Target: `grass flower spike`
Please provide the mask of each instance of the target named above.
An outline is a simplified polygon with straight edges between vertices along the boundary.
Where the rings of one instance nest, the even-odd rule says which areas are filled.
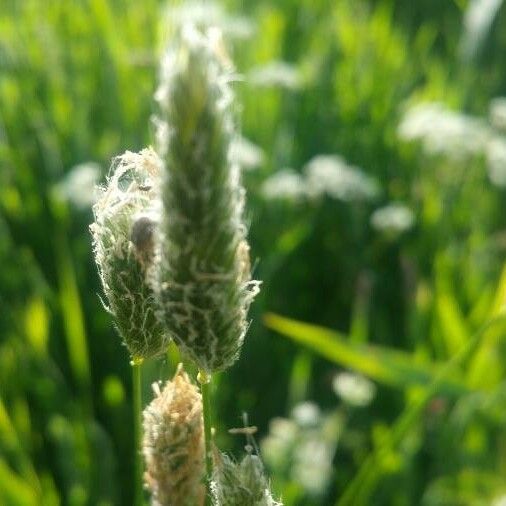
[[[240,462],[236,462],[226,455],[216,450],[215,455],[215,470],[212,487],[213,491],[213,506],[282,506],[282,503],[275,501],[271,493],[268,480],[265,475],[263,464],[259,456],[251,453],[247,453]]]
[[[134,361],[161,354],[166,350],[168,339],[166,332],[157,320],[154,294],[147,278],[152,264],[154,243],[154,227],[157,220],[156,192],[159,185],[161,161],[152,149],[145,149],[139,153],[127,152],[114,159],[107,185],[100,189],[100,195],[93,208],[95,221],[90,227],[93,238],[93,248],[109,310],[122,337]]]
[[[205,488],[203,484],[204,468],[204,454],[202,400],[197,387],[192,384],[180,365],[172,381],[168,381],[161,392],[155,383],[156,397],[144,411],[144,431],[143,450],[146,466],[145,481],[152,494],[152,506],[199,506],[204,504],[205,496]]]
[[[250,303],[258,289],[258,283],[250,279],[249,247],[246,241],[246,228],[242,219],[245,192],[240,184],[238,163],[234,159],[233,141],[238,137],[234,127],[232,106],[233,96],[230,86],[233,74],[219,33],[215,28],[202,32],[191,26],[184,26],[179,32],[176,42],[162,59],[161,81],[156,97],[160,112],[157,121],[158,151],[166,166],[162,185],[163,216],[161,226],[161,244],[156,283],[163,320],[178,345],[196,362],[200,369],[209,373],[229,367],[237,359],[247,328],[247,313]]]

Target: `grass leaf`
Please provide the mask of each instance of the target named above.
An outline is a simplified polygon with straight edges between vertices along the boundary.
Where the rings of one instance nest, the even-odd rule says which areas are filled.
[[[427,385],[433,381],[437,373],[438,369],[437,365],[418,362],[411,354],[380,346],[352,344],[344,334],[322,327],[301,322],[271,313],[267,313],[264,317],[264,322],[266,326],[291,339],[298,344],[305,346],[315,353],[338,365],[352,369],[381,383],[403,389],[414,386]],[[441,385],[441,390],[449,394],[462,393],[468,390],[466,384],[456,376],[451,379],[445,379]]]

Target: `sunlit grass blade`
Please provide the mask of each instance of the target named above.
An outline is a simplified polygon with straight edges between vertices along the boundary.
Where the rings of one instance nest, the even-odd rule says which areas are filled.
[[[493,332],[489,332],[472,358],[468,367],[467,377],[471,385],[493,387],[500,383],[503,380],[504,368],[502,355],[497,348],[497,344],[504,334],[505,331],[504,326],[495,329]],[[506,264],[502,270],[495,292],[493,299],[493,303],[490,312],[490,318],[496,318],[506,313]]]
[[[305,346],[319,355],[337,364],[354,370],[367,376],[381,383],[403,389],[415,386],[426,385],[433,381],[438,371],[437,365],[417,362],[413,356],[407,353],[379,346],[352,344],[348,341],[346,336],[336,331],[318,326],[300,322],[274,314],[269,313],[264,316],[266,326],[288,337],[298,344]],[[440,385],[441,390],[447,393],[462,393],[468,390],[465,382],[456,376],[452,378],[445,378]]]
[[[49,333],[49,313],[43,299],[40,297],[33,297],[27,305],[24,316],[25,324],[25,331],[28,341],[35,351],[37,353],[42,356],[47,356],[47,352]]]
[[[38,477],[30,459],[22,445],[15,428],[10,418],[2,398],[0,396],[0,448],[7,450],[14,455],[19,466],[22,477],[30,482],[32,491],[36,493],[40,494],[41,488]],[[0,482],[2,481],[0,477]]]
[[[72,371],[85,399],[89,397],[89,390],[91,383],[91,375],[83,312],[76,277],[68,244],[62,231],[55,240],[55,249],[58,260],[60,288],[60,299],[67,343],[67,350]],[[91,413],[91,405],[87,404],[86,409]]]
[[[463,345],[469,340],[469,334],[465,320],[457,303],[452,293],[444,292],[437,295],[436,304],[438,319],[441,328],[441,332],[448,356],[453,355]]]
[[[370,504],[370,497],[383,474],[382,467],[384,457],[392,450],[399,446],[403,439],[408,433],[420,420],[420,416],[428,403],[435,395],[443,392],[443,386],[450,376],[454,374],[456,369],[464,363],[476,350],[489,331],[493,330],[498,325],[502,325],[506,320],[506,316],[502,316],[488,322],[461,348],[460,352],[456,354],[440,369],[438,373],[414,401],[408,404],[391,428],[384,440],[366,459],[353,479],[337,502],[335,506],[358,506]]]
[[[0,503],[7,506],[38,506],[41,504],[39,495],[32,487],[29,482],[25,481],[12,471],[4,461],[5,460],[0,459]]]
[[[506,262],[503,267],[495,293],[494,301],[491,312],[490,317],[493,318],[498,316],[506,311]]]

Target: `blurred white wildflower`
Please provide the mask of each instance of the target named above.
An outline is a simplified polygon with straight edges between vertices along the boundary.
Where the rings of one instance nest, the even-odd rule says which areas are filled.
[[[471,0],[468,5],[464,15],[463,26],[463,32],[461,37],[459,50],[461,57],[467,60],[473,59],[477,54],[481,48],[490,30],[494,20],[504,0]]]
[[[391,203],[374,211],[370,220],[372,227],[378,231],[385,232],[389,234],[398,235],[411,229],[415,222],[415,218],[413,212],[407,207],[401,204],[395,203]]]
[[[379,187],[377,181],[363,173],[359,168],[348,165],[344,159],[337,155],[318,155],[310,160],[305,166],[305,170],[307,185],[307,190],[311,196],[316,197],[326,194],[330,197],[345,201],[369,200],[375,198],[379,192]]]
[[[288,442],[296,438],[298,431],[298,426],[296,422],[291,419],[278,417],[271,420],[270,425],[270,433],[278,438]]]
[[[284,464],[290,457],[291,450],[296,443],[299,430],[299,426],[292,420],[278,417],[271,420],[269,426],[269,435],[262,440],[261,445],[262,453],[267,462],[274,468],[282,468]]]
[[[309,427],[317,425],[320,420],[321,413],[319,407],[313,402],[308,401],[297,404],[292,411],[292,418],[299,426],[304,427]]]
[[[301,87],[302,81],[301,76],[298,70],[295,66],[283,61],[273,61],[266,64],[251,69],[248,75],[248,80],[252,83],[258,86],[265,87],[277,86],[291,90],[295,90]]]
[[[298,483],[311,495],[317,495],[324,492],[332,474],[332,460],[335,450],[334,445],[329,444],[319,433],[313,432],[302,438],[295,450],[293,458],[293,479]]]
[[[376,393],[376,386],[369,380],[363,376],[348,372],[341,372],[334,377],[332,386],[336,395],[340,396],[343,401],[350,405],[357,407],[364,407],[370,404]]]
[[[490,181],[495,185],[499,187],[506,187],[506,139],[502,137],[496,137],[487,144],[486,155],[488,174]]]
[[[181,5],[169,8],[167,16],[171,23],[181,26],[188,24],[193,24],[197,26],[204,27],[216,26],[220,28],[222,32],[227,38],[244,39],[250,38],[255,33],[255,26],[251,20],[243,16],[234,16],[227,14],[223,7],[219,3],[210,1],[194,1],[184,3]]]
[[[323,415],[317,405],[311,402],[303,402],[293,408],[291,419],[279,418],[271,419],[269,434],[261,442],[262,453],[265,460],[277,474],[285,474],[287,478],[300,484],[307,494],[314,495],[324,494],[332,474],[332,462],[338,440],[342,427],[342,419],[334,414]]]
[[[306,185],[302,176],[292,169],[287,168],[278,171],[265,180],[262,186],[261,192],[266,199],[280,199],[296,201],[306,197]]]
[[[482,152],[490,134],[489,129],[481,119],[449,110],[443,105],[439,103],[421,103],[407,110],[398,127],[398,136],[405,141],[419,141],[427,155],[446,155],[457,160]]]
[[[233,158],[243,170],[251,170],[257,168],[263,164],[264,160],[264,153],[261,148],[248,139],[242,136],[238,136],[232,143],[231,149]]]
[[[90,208],[94,203],[96,199],[96,187],[100,178],[101,172],[100,166],[96,163],[92,162],[87,162],[73,166],[64,177],[55,187],[56,194],[62,199],[73,205],[79,209],[83,209]]]
[[[490,122],[492,126],[500,130],[506,130],[506,97],[498,97],[491,100],[489,107],[489,116]]]

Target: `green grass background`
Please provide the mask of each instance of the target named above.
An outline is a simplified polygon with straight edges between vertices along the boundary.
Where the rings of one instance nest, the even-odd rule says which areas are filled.
[[[261,441],[274,417],[288,417],[295,404],[308,399],[336,417],[332,478],[322,493],[310,495],[289,474],[290,460],[269,469],[276,493],[287,505],[488,505],[506,492],[506,355],[502,306],[506,290],[505,258],[506,192],[490,184],[482,156],[456,162],[424,156],[418,147],[400,142],[395,132],[405,105],[421,101],[439,101],[455,109],[485,118],[491,98],[506,94],[506,7],[501,7],[474,58],[463,59],[458,50],[467,1],[433,0],[227,0],[222,3],[229,13],[248,17],[255,28],[253,37],[233,43],[233,56],[240,74],[276,59],[294,64],[304,81],[300,89],[260,88],[246,79],[236,84],[242,132],[266,152],[262,167],[243,175],[248,194],[247,214],[256,276],[264,285],[251,311],[252,323],[239,363],[216,379],[214,411],[221,446],[238,454],[245,442],[225,429],[242,425],[241,413],[246,411]],[[153,141],[150,124],[166,4],[152,0],[0,0],[0,504],[8,506],[55,505],[131,505],[133,465],[130,368],[127,354],[98,298],[101,292],[89,240],[90,209],[78,209],[56,197],[55,187],[73,166],[88,161],[99,162],[104,176],[111,158],[127,149],[138,150]],[[380,201],[352,205],[327,198],[302,204],[264,199],[260,187],[267,177],[286,165],[299,170],[312,156],[336,152],[380,181]],[[370,406],[356,410],[345,407],[332,391],[332,377],[343,368],[362,373],[374,380],[379,390]],[[408,233],[389,241],[370,228],[369,218],[375,207],[393,200],[405,202],[416,214],[416,226]],[[144,401],[150,400],[150,383],[173,372],[173,360],[145,364]]]

